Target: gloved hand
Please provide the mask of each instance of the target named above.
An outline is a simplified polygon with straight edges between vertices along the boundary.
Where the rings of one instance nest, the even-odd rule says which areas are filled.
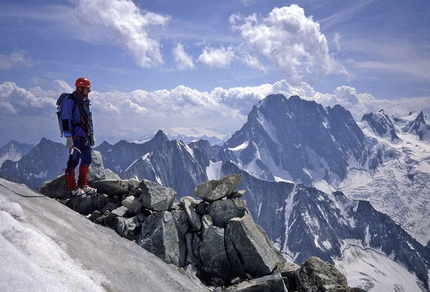
[[[96,142],[94,135],[94,133],[90,133],[89,142],[90,146],[94,146]]]
[[[73,139],[71,136],[66,138],[66,142],[65,146],[69,149],[72,149],[74,145],[73,143]]]

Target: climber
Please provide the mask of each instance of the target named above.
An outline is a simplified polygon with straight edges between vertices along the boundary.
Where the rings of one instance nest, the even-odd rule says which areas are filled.
[[[92,161],[91,147],[95,144],[92,119],[92,114],[90,110],[90,101],[87,96],[91,91],[91,86],[90,81],[86,78],[78,78],[75,83],[76,89],[74,92],[64,97],[64,99],[61,103],[61,118],[63,134],[66,139],[66,147],[70,149],[70,153],[65,172],[65,177],[69,196],[74,197],[85,195],[95,195],[98,191],[88,185],[88,175],[89,167]],[[75,176],[75,168],[79,165],[78,183],[76,183]]]

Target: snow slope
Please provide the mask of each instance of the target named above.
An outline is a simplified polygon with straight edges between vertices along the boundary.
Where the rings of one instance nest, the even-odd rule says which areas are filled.
[[[426,291],[422,286],[417,283],[416,276],[400,265],[388,257],[383,254],[370,249],[365,249],[357,245],[348,245],[344,250],[342,259],[335,260],[335,266],[340,272],[344,274],[347,279],[349,287],[359,287],[367,291],[388,292],[394,291],[401,292],[413,292]]]
[[[401,141],[393,143],[384,138],[374,135],[367,127],[363,126],[363,130],[367,136],[377,139],[385,148],[385,153],[392,157],[386,159],[382,165],[373,174],[366,169],[350,169],[346,178],[337,186],[347,197],[355,199],[366,200],[370,202],[374,208],[383,213],[389,214],[392,219],[422,244],[426,245],[430,239],[430,145],[428,140],[420,140],[418,136],[410,133],[398,132]]]
[[[208,291],[195,276],[172,265],[168,265],[158,258],[132,242],[120,237],[112,230],[93,223],[89,220],[54,200],[34,192],[23,185],[18,185],[0,178],[0,256],[2,264],[0,266],[0,291],[142,291]]]

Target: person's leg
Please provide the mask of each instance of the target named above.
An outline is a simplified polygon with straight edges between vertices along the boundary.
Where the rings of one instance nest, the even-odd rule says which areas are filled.
[[[66,169],[65,176],[67,188],[68,191],[74,190],[77,187],[75,179],[75,169]]]
[[[84,143],[84,145],[82,149],[81,159],[81,163],[79,167],[79,177],[78,184],[81,189],[87,194],[93,194],[97,193],[97,190],[88,186],[88,177],[89,167],[92,161],[92,157],[91,148],[88,144],[89,143]]]
[[[84,165],[81,163],[79,167],[79,173],[78,184],[81,188],[83,186],[88,185],[88,175],[89,167],[88,165]]]
[[[65,176],[67,188],[69,195],[75,196],[82,195],[82,190],[79,189],[76,183],[75,176],[75,169],[76,167],[79,163],[81,154],[78,146],[79,144],[79,138],[75,138],[74,141],[74,146],[79,149],[77,149],[73,148],[69,157],[66,168],[65,172]]]

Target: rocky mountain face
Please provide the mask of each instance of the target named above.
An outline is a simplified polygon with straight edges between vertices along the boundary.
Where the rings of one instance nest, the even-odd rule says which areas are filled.
[[[101,153],[104,166],[115,171],[118,180],[149,180],[175,190],[177,202],[193,193],[195,188],[204,182],[234,174],[243,175],[237,188],[246,190],[247,209],[257,224],[263,228],[270,240],[284,256],[299,264],[314,254],[331,264],[352,246],[382,254],[400,264],[416,275],[424,290],[428,290],[429,250],[410,236],[412,230],[428,222],[424,216],[421,221],[412,221],[403,225],[410,228],[408,234],[399,225],[416,213],[427,214],[426,201],[420,194],[425,190],[429,175],[423,162],[418,161],[415,153],[401,145],[400,132],[408,132],[425,140],[427,132],[423,115],[406,120],[391,118],[382,111],[367,115],[362,121],[373,134],[369,136],[352,118],[351,114],[340,106],[325,108],[316,103],[303,100],[296,96],[287,99],[281,95],[271,95],[257,104],[249,114],[247,123],[222,146],[213,146],[203,140],[186,144],[181,141],[169,140],[163,132],[159,131],[152,140],[141,144],[122,141],[112,145],[105,142],[94,150]],[[40,173],[40,168],[26,154],[21,160],[1,169],[0,176],[10,172],[16,176],[13,180],[28,183],[29,173]],[[315,181],[323,181],[334,186],[348,183],[354,170],[359,175],[350,186],[348,198],[341,192],[324,192],[315,188]],[[62,173],[63,165],[58,165],[58,160],[65,160],[66,154],[59,158],[45,153],[44,160],[49,166],[56,165],[57,175],[49,174],[51,179]],[[393,209],[387,209],[382,212],[375,210],[371,195],[378,201],[379,195],[384,205],[393,204]],[[57,147],[64,149],[64,145],[50,142],[52,149]],[[378,282],[373,275],[368,275],[368,281]],[[399,198],[412,190],[411,197]],[[407,209],[407,204],[413,206],[418,212]],[[364,199],[351,199],[354,195]],[[363,186],[355,187],[362,180]],[[368,190],[371,185],[374,195]],[[391,145],[399,145],[397,150]]]
[[[425,121],[423,112],[421,111],[418,115],[412,122],[412,123],[406,125],[406,129],[405,130],[412,133],[415,133],[422,139],[427,136],[428,128],[428,127]]]
[[[382,110],[377,113],[372,112],[368,114],[363,115],[361,122],[367,122],[369,126],[374,132],[374,133],[381,137],[386,137],[386,136],[390,137],[391,141],[395,142],[400,139],[396,133],[395,125],[390,117]]]
[[[197,145],[202,146],[203,152],[196,148],[192,149],[187,145],[181,141],[169,141],[163,132],[159,131],[152,140],[144,144],[140,145],[133,144],[133,148],[142,155],[132,157],[138,158],[133,161],[122,171],[118,174],[123,178],[148,179],[179,190],[181,196],[192,192],[196,185],[207,180],[206,172],[206,168],[209,164],[209,160],[206,157],[204,151],[209,149],[208,143],[201,142]],[[111,158],[115,161],[129,154],[116,144],[110,148],[107,152],[100,148],[95,148],[102,153],[104,162]],[[108,165],[114,166],[111,161]]]
[[[242,168],[257,177],[267,180],[283,179],[310,185],[315,181],[321,179],[331,182],[335,180],[340,181],[345,178],[349,163],[353,161],[360,165],[365,165],[368,160],[372,160],[371,153],[366,147],[364,135],[353,119],[350,113],[340,106],[325,108],[317,103],[303,100],[297,96],[293,96],[288,99],[281,95],[270,95],[253,107],[246,124],[229,139],[224,145],[222,159],[233,161]]]
[[[0,176],[11,181],[23,183],[34,189],[38,188],[47,180],[57,176],[64,171],[68,155],[67,149],[61,144],[53,142],[42,137],[41,141],[18,161],[5,160],[0,169]]]
[[[34,147],[34,145],[22,143],[16,142],[18,141],[11,140],[9,143],[4,146],[0,148],[0,166],[2,165],[4,161],[8,160],[13,161],[18,161]]]
[[[211,180],[198,185],[191,196],[182,197],[179,202],[174,204],[176,193],[172,188],[164,187],[149,180],[105,180],[100,178],[90,183],[99,189],[100,194],[95,196],[86,196],[71,198],[66,197],[64,177],[60,177],[43,185],[39,191],[48,196],[59,199],[67,206],[87,216],[93,222],[112,228],[120,235],[135,242],[167,263],[192,271],[206,284],[217,287],[212,291],[248,292],[253,291],[316,291],[322,289],[326,291],[365,291],[358,288],[350,288],[344,276],[332,265],[316,257],[310,257],[300,266],[287,262],[282,255],[271,243],[264,230],[255,223],[246,205],[246,201],[239,198],[247,192],[243,190],[235,191],[242,178],[241,174],[233,174],[218,180]],[[92,168],[92,177],[105,172]]]

